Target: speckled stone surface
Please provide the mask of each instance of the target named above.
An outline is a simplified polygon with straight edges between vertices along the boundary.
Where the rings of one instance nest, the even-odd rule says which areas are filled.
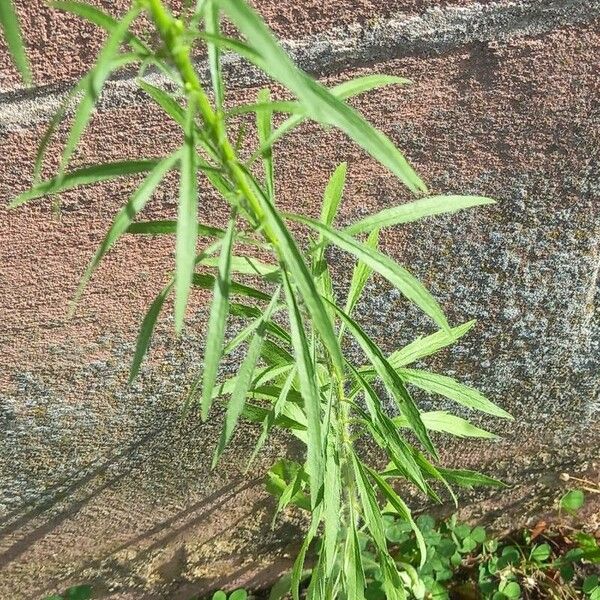
[[[360,51],[377,46],[355,33],[369,27],[368,2],[345,2],[341,27],[332,31],[332,3],[318,4],[322,20],[309,18],[313,4],[303,2],[299,14],[283,12],[279,33],[292,40],[291,47],[307,49],[306,39],[321,40],[310,55],[295,56],[331,84],[372,70],[411,77],[414,85],[369,93],[353,103],[398,143],[435,193],[477,193],[496,197],[498,204],[477,212],[460,213],[384,232],[381,247],[418,274],[438,298],[454,324],[477,317],[478,327],[455,347],[424,364],[479,387],[517,417],[513,423],[476,419],[504,438],[494,443],[455,442],[439,438],[443,459],[453,465],[480,468],[513,484],[508,492],[464,497],[464,514],[476,520],[485,515],[501,530],[542,514],[566,485],[559,478],[561,471],[598,477],[599,346],[600,174],[597,152],[600,141],[600,28],[592,2],[567,1],[441,5],[399,2],[389,9],[407,11],[414,20],[411,34],[423,44],[417,53],[400,36],[365,67]],[[173,241],[165,238],[124,239],[108,256],[73,319],[66,320],[67,305],[82,271],[119,205],[136,184],[132,179],[61,194],[58,211],[45,201],[0,215],[0,364],[0,583],[7,597],[26,600],[80,581],[92,581],[110,600],[184,599],[223,583],[267,583],[290,563],[304,521],[295,513],[270,530],[270,503],[259,477],[276,455],[298,451],[284,436],[274,439],[250,474],[244,474],[245,458],[257,433],[251,427],[240,430],[222,468],[211,473],[209,464],[218,424],[178,418],[181,401],[200,363],[207,306],[203,292],[194,296],[184,337],[175,340],[169,310],[160,324],[150,357],[133,387],[125,384],[136,332],[146,306],[160,288],[173,264]],[[281,207],[317,215],[321,192],[333,167],[343,159],[350,165],[340,224],[408,199],[408,195],[386,172],[338,134],[306,124],[276,150]],[[103,159],[162,155],[179,142],[177,131],[122,81],[107,96],[76,159],[80,165]],[[45,88],[25,93],[9,92],[0,97],[2,119],[0,197],[5,201],[27,186],[32,161],[54,91]],[[390,351],[433,327],[377,277],[356,312],[369,332]],[[90,57],[58,63],[58,46],[40,44],[39,69],[50,84],[74,77]],[[143,216],[172,219],[176,209],[176,180],[166,181]],[[222,224],[225,207],[201,186],[201,209],[205,222]],[[233,70],[240,75],[229,100],[232,104],[256,97],[255,75]],[[340,295],[348,284],[350,261],[342,252],[330,252]],[[401,30],[394,15],[382,14],[376,41]],[[422,407],[451,407],[439,398],[416,394]],[[454,23],[452,44],[438,45],[447,33],[431,23]],[[461,35],[456,14],[474,19]],[[37,28],[36,4],[22,9]],[[510,19],[509,4],[532,18]],[[81,45],[74,28],[65,52]],[[50,22],[65,36],[71,26]],[[342,60],[344,44],[350,44],[347,67]],[[53,150],[47,166],[49,174],[57,158]]]

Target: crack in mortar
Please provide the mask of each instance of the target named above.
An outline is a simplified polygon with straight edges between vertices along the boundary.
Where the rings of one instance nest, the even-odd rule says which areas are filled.
[[[600,17],[600,3],[595,0],[523,0],[503,1],[485,5],[477,3],[467,6],[428,9],[418,16],[399,16],[366,25],[356,23],[348,27],[334,28],[325,33],[282,42],[285,49],[300,67],[316,75],[334,74],[346,69],[413,54],[430,54],[441,53],[476,42],[505,41],[513,37],[541,35],[560,27],[591,22]],[[0,133],[17,131],[49,120],[64,99],[71,83],[0,93]],[[100,110],[138,104],[146,99],[146,95],[139,91],[134,77],[130,75],[107,82],[103,96],[98,106]],[[257,86],[268,80],[262,73],[237,56],[226,54],[223,58],[223,67],[230,85],[238,88]],[[145,78],[156,85],[170,87],[166,77],[152,73]],[[198,68],[206,82],[208,78],[206,61],[198,61]]]

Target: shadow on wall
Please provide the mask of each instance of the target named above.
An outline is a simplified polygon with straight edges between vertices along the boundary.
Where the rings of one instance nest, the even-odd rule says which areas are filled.
[[[289,561],[283,560],[280,567],[273,563],[274,550],[280,550],[299,536],[297,528],[284,521],[274,531],[269,528],[273,501],[262,492],[262,478],[252,478],[235,475],[222,485],[216,484],[209,494],[181,508],[158,506],[151,516],[126,528],[132,535],[112,535],[109,530],[96,548],[81,548],[78,556],[90,558],[84,563],[67,559],[68,573],[61,573],[59,562],[66,529],[73,540],[73,529],[80,530],[102,511],[105,521],[111,517],[105,513],[115,509],[115,521],[119,520],[118,508],[107,505],[105,498],[125,480],[128,485],[145,468],[148,457],[168,454],[173,442],[172,421],[149,432],[99,464],[89,465],[47,489],[42,499],[33,500],[5,515],[0,522],[0,578],[14,579],[11,573],[20,572],[29,561],[49,566],[46,572],[33,574],[37,580],[35,594],[51,593],[75,583],[91,583],[99,596],[131,592],[133,597],[154,598],[187,599],[237,580],[250,581],[253,587],[267,584],[289,567]],[[201,428],[199,423],[185,432],[189,435]],[[265,559],[268,554],[272,558],[269,565]],[[181,504],[185,504],[186,498],[182,493]],[[90,530],[82,535],[90,537]]]

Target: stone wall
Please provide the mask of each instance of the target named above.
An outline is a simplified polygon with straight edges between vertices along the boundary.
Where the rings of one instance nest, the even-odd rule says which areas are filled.
[[[446,463],[484,469],[511,482],[510,492],[465,497],[466,515],[489,512],[499,527],[519,524],[537,512],[560,485],[559,473],[597,472],[600,346],[598,271],[600,267],[600,5],[594,0],[390,0],[309,0],[283,2],[256,0],[257,5],[299,64],[331,84],[370,71],[407,76],[415,83],[366,94],[353,103],[398,143],[435,193],[479,193],[498,198],[497,206],[385,231],[382,249],[409,265],[432,289],[455,324],[477,317],[477,329],[455,348],[427,364],[479,387],[516,417],[513,423],[480,420],[504,439],[492,444],[440,441]],[[270,530],[270,503],[259,476],[278,453],[295,451],[284,438],[274,440],[252,472],[244,475],[245,458],[257,432],[247,428],[238,435],[222,469],[208,470],[217,426],[179,419],[177,408],[200,362],[207,296],[195,295],[185,336],[175,340],[168,313],[138,382],[125,384],[136,332],[145,308],[164,282],[174,260],[172,239],[126,239],[111,253],[70,321],[66,309],[84,267],[133,181],[118,181],[62,194],[58,205],[43,201],[0,215],[0,432],[0,584],[6,597],[27,600],[76,582],[91,581],[112,600],[184,600],[223,582],[257,584],[272,580],[294,554],[301,524],[293,519]],[[4,48],[0,48],[0,196],[5,202],[29,184],[36,144],[65,91],[93,60],[103,39],[93,28],[47,7],[42,0],[18,0],[37,87],[21,90]],[[305,126],[277,148],[280,205],[315,215],[330,171],[343,159],[349,162],[349,177],[340,223],[408,199],[400,184],[336,132]],[[176,132],[126,78],[110,82],[75,161],[82,165],[105,159],[161,155],[177,144]],[[358,312],[368,329],[391,350],[431,327],[377,278]],[[230,102],[252,99],[263,81],[235,61],[229,66]],[[144,215],[149,218],[174,216],[177,188],[167,180]],[[225,218],[224,207],[208,191],[201,190],[204,220],[218,225]],[[334,252],[336,285],[348,284],[348,259]],[[127,2],[93,1],[118,15]],[[66,130],[62,128],[47,166],[50,174]],[[420,398],[424,405],[445,406],[437,399]]]

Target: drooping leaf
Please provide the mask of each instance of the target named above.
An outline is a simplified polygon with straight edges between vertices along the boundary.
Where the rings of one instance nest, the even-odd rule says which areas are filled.
[[[384,134],[374,128],[357,112],[316,82],[300,71],[281,48],[258,14],[242,0],[217,0],[224,11],[241,32],[245,35],[249,43],[260,56],[261,60],[256,61],[269,75],[287,87],[299,100],[311,118],[321,123],[334,126],[340,129],[383,165],[390,169],[412,191],[426,191],[425,186],[400,152]]]
[[[397,372],[403,381],[407,382],[427,391],[437,393],[469,408],[502,418],[513,419],[511,415],[493,403],[477,390],[468,386],[464,385],[449,377],[428,372],[421,370],[400,368]]]
[[[134,218],[144,207],[167,172],[173,168],[179,159],[179,151],[158,162],[142,183],[132,195],[123,208],[119,211],[112,224],[88,265],[81,279],[73,301],[73,309],[93,273],[106,253],[127,230]]]
[[[449,469],[440,467],[438,470],[448,482],[467,488],[480,486],[499,487],[507,487],[506,484],[501,481],[474,471],[463,469]]]
[[[32,84],[32,79],[31,72],[24,44],[18,18],[13,6],[12,0],[3,0],[0,4],[0,26],[3,32],[5,40],[14,63],[22,77],[24,83],[28,86]]]
[[[304,407],[307,417],[307,431],[308,435],[307,454],[307,468],[310,478],[311,503],[313,508],[317,505],[317,500],[324,478],[324,463],[325,459],[322,439],[321,422],[321,401],[319,391],[316,384],[316,379],[303,324],[293,290],[286,272],[284,270],[283,275],[284,287],[288,309],[291,333],[301,391],[304,402]]]
[[[422,533],[414,521],[410,510],[405,503],[384,478],[379,475],[375,470],[367,467],[368,473],[375,481],[383,495],[399,516],[409,523],[415,535],[420,553],[420,568],[423,567],[427,558],[427,552],[425,542]]]
[[[159,164],[160,160],[125,160],[84,167],[64,173],[62,177],[58,176],[48,180],[42,181],[13,199],[9,206],[13,208],[46,195],[55,194],[84,185],[89,185],[130,175],[134,175],[151,171]]]
[[[208,44],[208,59],[213,91],[215,99],[215,104],[218,111],[222,109],[224,100],[224,89],[221,69],[220,54],[220,48],[214,44]],[[219,36],[220,32],[220,23],[219,10],[214,0],[204,0],[203,9],[206,33]]]
[[[450,329],[446,318],[438,303],[424,286],[407,270],[399,265],[387,256],[346,234],[336,230],[316,220],[299,215],[286,214],[287,218],[305,224],[323,234],[326,239],[343,250],[350,253],[392,283],[408,299],[414,303],[444,329]]]
[[[382,380],[394,398],[399,409],[409,421],[411,427],[422,444],[434,457],[438,455],[430,439],[426,429],[421,419],[419,411],[398,375],[385,358],[378,347],[352,319],[333,304],[336,313],[356,340]]]
[[[83,91],[83,96],[79,102],[63,151],[59,167],[59,176],[63,174],[88,124],[95,106],[100,96],[103,87],[115,64],[113,60],[119,49],[120,44],[124,41],[129,28],[140,12],[140,6],[134,6],[119,20],[116,26],[112,29],[99,54],[95,64],[90,74],[89,78],[85,78],[85,87]]]
[[[495,203],[493,199],[477,196],[434,196],[417,200],[380,211],[356,222],[344,229],[345,234],[354,235],[409,222],[415,221],[422,218],[445,213],[451,213],[467,208]]]
[[[279,289],[273,296],[269,304],[256,328],[253,338],[250,344],[246,355],[237,373],[233,390],[227,406],[224,426],[213,459],[213,468],[215,467],[220,457],[231,438],[243,410],[247,395],[252,383],[257,363],[260,356],[263,342],[267,331],[265,323],[269,321],[279,298]]]
[[[152,303],[143,320],[138,334],[134,356],[130,370],[129,379],[130,384],[133,381],[139,372],[142,361],[148,350],[156,322],[161,311],[165,301],[173,287],[173,283],[170,283],[160,292]]]
[[[240,295],[257,299],[260,300],[269,301],[273,296],[257,289],[231,280],[230,289],[230,295]],[[216,279],[215,276],[206,274],[194,273],[192,281],[192,286],[204,289],[214,289]]]
[[[206,345],[204,357],[204,368],[202,374],[202,390],[201,413],[203,421],[207,419],[213,400],[213,389],[215,385],[219,363],[222,355],[226,321],[229,311],[230,278],[231,258],[232,249],[235,232],[235,224],[236,214],[233,210],[228,226],[226,235],[222,242],[218,275],[213,292],[213,297],[206,334]]]
[[[198,195],[196,165],[195,134],[194,119],[197,107],[194,98],[189,98],[184,129],[184,144],[181,150],[179,196],[177,224],[176,252],[175,291],[175,307],[174,314],[176,331],[180,332],[183,326],[194,269],[194,259],[198,232],[197,225]]]

